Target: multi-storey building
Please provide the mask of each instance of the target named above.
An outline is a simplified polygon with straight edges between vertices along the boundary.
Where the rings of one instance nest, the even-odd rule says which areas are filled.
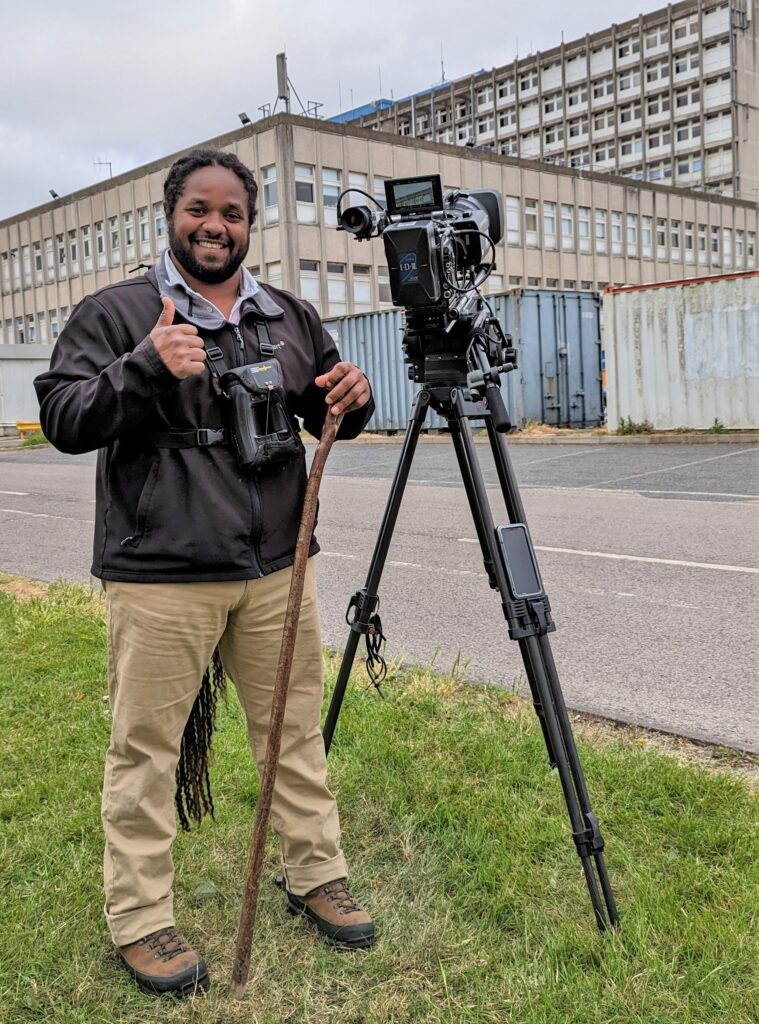
[[[759,202],[759,53],[756,0],[687,0],[488,71],[482,71],[392,103],[385,100],[334,119],[429,141],[489,148],[498,153],[540,159],[572,167],[611,172],[636,179],[713,190]]]
[[[439,173],[446,187],[497,189],[504,196],[505,230],[496,248],[497,269],[487,282],[492,293],[517,286],[598,290],[610,283],[641,283],[757,268],[757,203],[739,199],[448,145],[282,114],[202,143],[235,152],[253,170],[260,185],[258,220],[252,230],[248,265],[260,279],[282,286],[313,302],[324,318],[390,306],[389,272],[381,239],[358,243],[351,235],[337,231],[336,203],[342,189],[364,189],[383,203],[386,178]],[[164,178],[177,153],[0,222],[0,341],[7,344],[53,342],[77,302],[100,287],[125,278],[158,258],[169,242],[162,200]],[[356,192],[346,197],[343,206],[368,201]]]

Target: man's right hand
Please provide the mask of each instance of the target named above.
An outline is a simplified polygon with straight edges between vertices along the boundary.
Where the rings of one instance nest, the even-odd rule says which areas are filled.
[[[189,324],[173,324],[175,308],[171,298],[162,298],[163,310],[150,336],[156,350],[164,363],[174,376],[181,380],[190,376],[204,373],[206,354],[202,340],[198,336],[197,328]]]

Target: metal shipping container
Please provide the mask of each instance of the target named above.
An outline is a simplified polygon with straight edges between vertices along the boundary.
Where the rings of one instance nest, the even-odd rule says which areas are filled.
[[[707,429],[717,420],[727,428],[742,429],[759,427],[759,271],[643,286],[609,288],[603,295],[604,344],[608,385],[608,429],[617,430],[623,417],[638,423],[648,420],[656,429],[694,428]]]
[[[518,350],[518,370],[502,376],[502,392],[513,423],[523,425],[528,419],[560,426],[592,426],[603,421],[599,310],[599,298],[592,293],[520,289],[488,299],[505,332],[511,335]],[[409,381],[401,347],[403,331],[403,313],[395,309],[382,312],[354,315],[324,322],[340,348],[342,357],[364,369],[372,384],[377,411],[366,429],[377,431],[405,430],[414,394],[419,386]],[[427,418],[429,428],[445,427],[445,421],[434,413]]]

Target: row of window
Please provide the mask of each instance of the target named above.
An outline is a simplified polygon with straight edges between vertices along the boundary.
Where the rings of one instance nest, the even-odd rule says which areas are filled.
[[[3,294],[19,289],[58,281],[129,262],[161,252],[168,246],[168,240],[163,203],[157,202],[150,207],[145,207],[74,229],[0,254],[0,286]]]
[[[343,188],[358,190],[349,192],[342,200],[341,210],[353,205],[375,205],[362,193],[368,193],[384,208],[386,203],[384,184],[386,177],[375,175],[370,179],[366,173],[349,172],[344,184],[342,170],[335,168],[323,167],[321,171],[321,186],[322,221],[325,226],[337,226],[337,200]],[[296,216],[299,223],[308,224],[317,224],[317,178],[316,169],[313,165],[295,164],[295,186]],[[262,168],[261,174],[263,186],[263,221],[266,226],[279,221],[278,189],[275,164]]]
[[[59,311],[57,308],[23,315],[0,321],[0,343],[13,344],[49,344],[54,342],[62,329],[68,321],[71,310],[69,306],[62,306]]]
[[[543,201],[541,218],[541,203],[535,199],[506,196],[506,243],[512,246],[591,253],[678,262],[709,264],[714,267],[752,269],[756,268],[756,232],[705,224],[602,209]]]

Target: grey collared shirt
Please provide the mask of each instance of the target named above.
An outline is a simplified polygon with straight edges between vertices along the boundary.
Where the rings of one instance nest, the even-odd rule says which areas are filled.
[[[181,288],[191,300],[194,307],[207,307],[209,313],[215,312],[222,320],[235,325],[239,324],[242,306],[246,299],[251,298],[261,291],[260,287],[249,271],[244,266],[240,266],[240,286],[235,303],[228,317],[224,317],[220,310],[208,299],[190,287],[178,271],[170,254],[170,250],[166,249],[163,260],[166,277],[169,285]]]

